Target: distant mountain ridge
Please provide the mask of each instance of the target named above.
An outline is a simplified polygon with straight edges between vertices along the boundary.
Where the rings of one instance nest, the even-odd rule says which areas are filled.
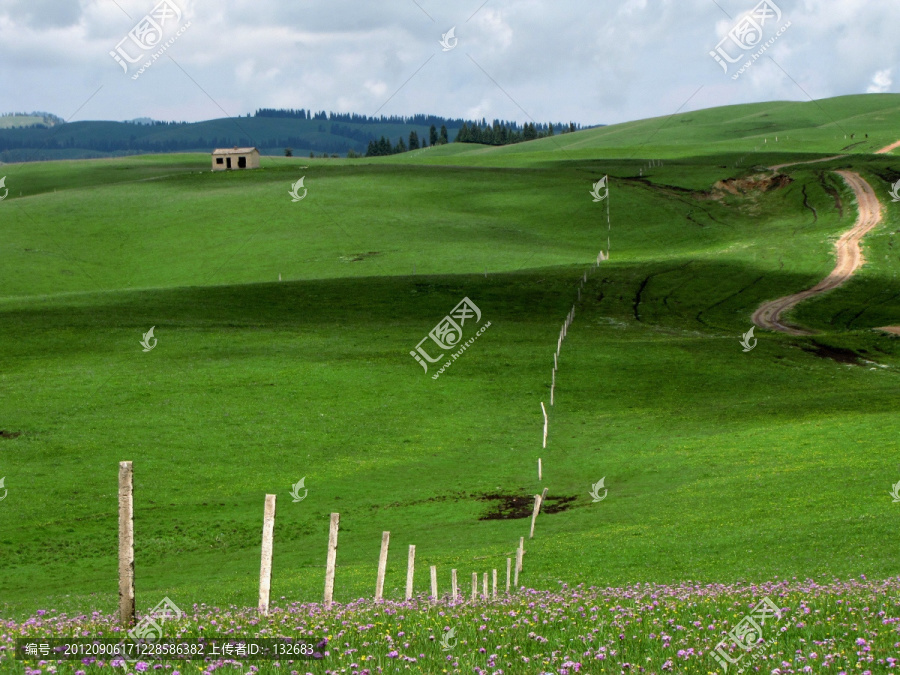
[[[256,146],[262,154],[282,155],[289,147],[294,155],[365,153],[369,144],[384,137],[394,142],[408,139],[412,131],[422,138],[428,138],[431,126],[445,126],[451,139],[455,138],[462,127],[489,123],[430,115],[373,117],[352,113],[314,112],[303,109],[260,109],[252,116],[218,119],[192,123],[155,121],[148,118],[138,118],[129,122],[103,121],[65,122],[59,118],[45,113],[32,113],[32,124],[2,125],[4,119],[24,120],[22,114],[0,116],[0,162],[15,162],[60,159],[83,159],[149,153],[192,152],[208,152],[217,147]],[[505,126],[520,128],[515,122],[493,120]],[[547,129],[550,125],[542,124],[538,128]]]

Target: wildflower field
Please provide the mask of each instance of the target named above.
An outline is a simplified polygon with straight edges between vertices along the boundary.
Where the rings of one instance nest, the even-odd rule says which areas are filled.
[[[334,605],[328,610],[317,604],[283,604],[264,618],[254,609],[194,606],[179,620],[166,624],[166,638],[229,637],[285,637],[316,641],[321,659],[302,661],[177,661],[127,664],[90,659],[80,663],[32,660],[24,663],[26,675],[49,673],[139,672],[190,673],[268,672],[364,675],[395,672],[504,674],[641,673],[676,673],[697,674],[743,672],[862,674],[896,672],[900,649],[897,624],[900,619],[900,577],[875,582],[862,578],[845,581],[775,581],[758,585],[639,585],[622,588],[570,587],[564,584],[555,592],[525,589],[493,600],[431,602],[423,595],[411,602],[374,602],[366,600]],[[0,671],[23,672],[23,661],[12,661],[15,638],[81,637],[117,637],[122,634],[112,615],[68,616],[49,609],[23,622],[4,621],[0,638]],[[754,648],[739,650],[728,635],[764,597],[772,600],[781,614],[767,618]],[[712,654],[723,639],[728,658],[738,662],[724,670]]]

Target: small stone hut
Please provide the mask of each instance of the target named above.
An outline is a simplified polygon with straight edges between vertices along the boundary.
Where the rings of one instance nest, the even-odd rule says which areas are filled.
[[[212,154],[212,171],[219,171],[237,169],[250,169],[259,168],[260,164],[260,156],[259,152],[255,147],[249,148],[240,148],[236,147],[229,149],[215,149]]]

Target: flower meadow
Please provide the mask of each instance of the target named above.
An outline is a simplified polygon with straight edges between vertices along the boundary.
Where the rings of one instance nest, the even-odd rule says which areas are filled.
[[[263,617],[254,609],[193,606],[179,619],[165,623],[165,637],[288,637],[315,641],[323,658],[315,660],[241,662],[237,660],[138,662],[129,665],[88,658],[80,662],[14,661],[13,652],[16,638],[85,637],[120,638],[123,634],[112,615],[66,616],[50,608],[20,623],[0,620],[0,672],[85,674],[105,671],[175,675],[255,673],[374,675],[380,673],[474,673],[480,675],[607,673],[618,675],[676,673],[701,674],[726,673],[713,656],[716,646],[766,597],[780,609],[780,617],[769,617],[750,652],[741,650],[729,638],[726,649],[731,659],[744,658],[727,670],[781,675],[791,673],[871,674],[900,672],[900,577],[872,582],[863,577],[846,581],[778,580],[757,585],[638,585],[621,588],[570,587],[562,583],[556,592],[525,589],[493,600],[431,602],[426,596],[407,602],[359,600],[325,609],[320,604],[284,603]]]

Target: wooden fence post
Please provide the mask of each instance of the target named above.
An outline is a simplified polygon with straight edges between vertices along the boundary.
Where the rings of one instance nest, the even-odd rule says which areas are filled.
[[[516,566],[518,571],[522,571],[523,565],[522,561],[524,554],[524,537],[520,537],[520,544],[519,548],[520,554],[518,554]]]
[[[520,547],[516,552],[516,562],[514,576],[514,585],[517,590],[519,587],[519,573],[522,567],[523,550]]]
[[[129,461],[119,462],[119,492],[118,496],[119,508],[119,616],[122,627],[131,628],[135,623],[134,551],[133,508],[133,463]]]
[[[541,402],[541,406],[543,413],[544,418],[543,437],[543,448],[546,448],[547,443],[548,427],[548,419],[545,407],[543,402]]]
[[[541,458],[538,458],[538,476],[540,482],[542,479],[542,462]]]
[[[486,600],[489,596],[488,593],[488,573],[486,572],[484,573],[483,574],[483,596]]]
[[[406,592],[406,600],[410,600],[412,598],[413,590],[414,568],[415,558],[415,545],[410,545],[409,547]]]
[[[543,503],[545,502],[548,492],[548,488],[545,487],[542,492],[540,499],[540,504],[541,510],[543,507]]]
[[[259,591],[259,612],[265,616],[268,615],[271,584],[271,577],[273,554],[273,539],[276,508],[276,494],[267,494],[265,498],[264,511],[264,520],[262,534],[261,561]]]
[[[457,569],[451,569],[451,594],[454,601],[458,599],[457,573]]]
[[[383,591],[389,545],[390,531],[383,531],[378,567],[376,583],[375,600],[377,602],[383,600]]]
[[[430,566],[431,580],[431,591],[433,599],[435,602],[438,600],[437,577],[437,570],[435,565]]]
[[[332,513],[330,517],[330,526],[326,567],[324,602],[326,608],[330,608],[332,604],[335,574],[336,558],[336,551],[338,543],[339,519],[339,513]]]
[[[472,593],[471,598],[473,602],[477,599],[477,573],[473,571],[472,576]]]
[[[531,524],[530,537],[528,538],[533,539],[536,519],[538,515],[540,508],[541,503],[541,499],[540,495],[535,495],[535,499]]]
[[[507,560],[506,573],[506,592],[508,595],[510,591],[511,577],[511,566],[512,560],[508,556]]]
[[[496,600],[497,594],[497,583],[498,577],[497,570],[495,567],[492,572],[492,598]]]

